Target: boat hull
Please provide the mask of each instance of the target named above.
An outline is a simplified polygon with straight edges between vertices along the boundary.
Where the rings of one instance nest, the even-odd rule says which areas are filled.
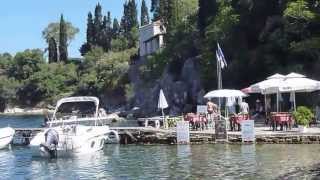
[[[59,138],[58,145],[54,148],[55,157],[70,157],[75,156],[92,153],[103,149],[105,142],[105,135],[110,131],[108,126],[83,126],[79,125],[72,128],[76,129],[74,134],[74,132],[65,132],[61,127],[51,128],[56,130],[59,134]],[[48,150],[43,144],[45,144],[45,134],[48,129],[47,130],[36,135],[32,140],[29,145],[31,149],[33,156],[48,157],[52,157],[52,154]],[[74,130],[69,130],[72,131]]]
[[[0,128],[0,149],[6,148],[12,141],[14,136],[15,131],[14,129],[10,127],[5,127],[7,128]]]

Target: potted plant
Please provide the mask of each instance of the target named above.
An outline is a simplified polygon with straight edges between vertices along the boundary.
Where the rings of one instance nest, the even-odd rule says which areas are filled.
[[[297,109],[297,111],[293,112],[293,116],[295,120],[298,125],[299,131],[302,132],[302,133],[307,131],[306,127],[307,127],[314,117],[314,115],[310,109],[304,106],[299,106]]]

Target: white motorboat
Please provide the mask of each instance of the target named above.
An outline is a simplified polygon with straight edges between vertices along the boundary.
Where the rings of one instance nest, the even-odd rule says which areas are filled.
[[[10,127],[6,127],[4,128],[0,128],[0,149],[2,149],[6,147],[12,142],[15,132],[16,131],[12,128]]]
[[[100,124],[99,105],[99,99],[95,97],[82,96],[84,97],[70,97],[61,99],[57,103],[52,119],[46,123],[50,126],[43,131],[39,133],[30,141],[30,147],[34,156],[51,157],[51,158],[71,156],[90,153],[103,149],[105,142],[108,138],[109,134],[113,134],[118,132],[110,130],[109,126]]]

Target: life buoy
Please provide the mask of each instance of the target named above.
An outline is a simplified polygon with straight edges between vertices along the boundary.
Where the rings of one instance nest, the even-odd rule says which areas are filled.
[[[159,129],[160,127],[160,121],[159,120],[155,120],[155,128]]]

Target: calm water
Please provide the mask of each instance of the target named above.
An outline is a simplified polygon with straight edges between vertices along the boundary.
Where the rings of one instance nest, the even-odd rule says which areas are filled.
[[[218,144],[216,145],[183,145],[179,146],[173,145],[106,145],[105,150],[94,154],[73,158],[69,158],[53,160],[32,157],[27,147],[14,147],[0,151],[0,179],[214,179],[272,179],[293,172],[301,171],[304,172],[293,176],[297,179],[305,178],[310,179],[312,173],[302,171],[320,162],[320,145],[228,145]],[[15,127],[39,127],[42,121],[41,117],[2,117],[0,119],[0,126],[6,126],[9,124]]]

